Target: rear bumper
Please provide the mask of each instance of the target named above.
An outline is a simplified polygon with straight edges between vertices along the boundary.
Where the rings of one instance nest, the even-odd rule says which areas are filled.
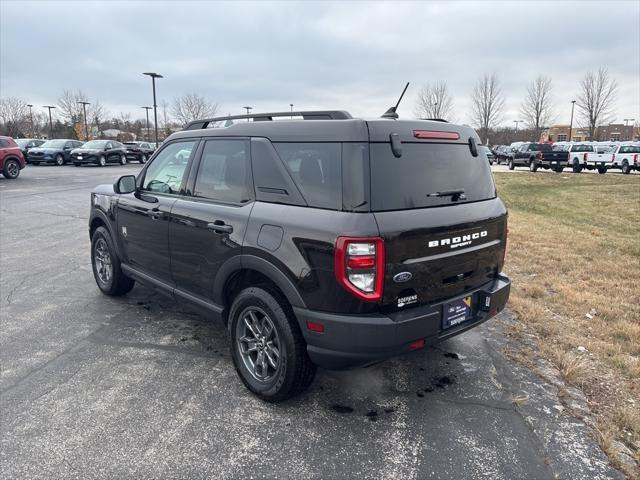
[[[413,351],[410,345],[414,341],[425,339],[425,345],[431,345],[464,332],[491,318],[504,309],[509,296],[511,282],[508,277],[501,274],[497,278],[474,290],[465,293],[464,296],[473,295],[473,305],[484,304],[486,297],[490,298],[490,305],[487,310],[474,309],[475,313],[471,320],[447,329],[442,329],[442,319],[443,305],[452,299],[437,303],[405,310],[386,315],[379,314],[369,315],[343,315],[293,308],[306,341],[308,353],[313,362],[323,368],[338,370],[373,364],[388,358]],[[324,327],[324,333],[311,332],[307,327],[307,322],[321,323]]]
[[[77,158],[78,157],[71,157],[71,162],[75,163],[86,164],[97,164],[99,159],[99,157],[93,156],[83,156],[82,160]]]

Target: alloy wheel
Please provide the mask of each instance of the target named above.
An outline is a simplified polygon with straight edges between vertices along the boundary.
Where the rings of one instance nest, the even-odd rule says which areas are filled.
[[[277,375],[282,367],[280,338],[272,320],[265,311],[258,307],[252,305],[241,312],[236,328],[237,347],[244,365],[253,378],[261,382],[269,382]]]
[[[15,178],[18,176],[19,172],[19,166],[17,162],[12,160],[12,161],[7,162],[6,167],[6,171],[8,174],[10,178]]]
[[[113,276],[113,266],[110,253],[106,242],[104,238],[99,238],[96,243],[94,249],[94,260],[96,272],[100,281],[104,284],[109,284]]]

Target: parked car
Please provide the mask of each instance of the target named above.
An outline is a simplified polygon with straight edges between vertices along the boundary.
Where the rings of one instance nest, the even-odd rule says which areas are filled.
[[[534,173],[538,168],[551,169],[557,172],[562,172],[567,163],[568,157],[568,152],[562,151],[554,150],[551,144],[543,143],[526,142],[521,144],[519,148],[515,150],[509,164],[509,168],[513,169],[517,166],[526,166]]]
[[[507,163],[512,154],[511,149],[509,146],[505,145],[500,145],[496,150],[496,154],[495,154],[498,164],[503,163],[501,162]]]
[[[568,153],[568,165],[574,173],[580,173],[586,166],[586,153],[595,152],[595,149],[593,145],[589,143],[578,143],[568,142],[562,143],[558,142],[553,147],[558,151],[563,151]]]
[[[25,167],[26,163],[21,149],[12,137],[0,136],[0,170],[5,178],[10,179],[16,179],[19,175],[20,171]]]
[[[81,146],[84,142],[70,139],[56,139],[46,141],[38,147],[32,147],[29,151],[27,157],[27,162],[34,165],[38,165],[41,163],[53,163],[58,166],[61,166],[70,161],[70,154],[73,149]]]
[[[493,153],[489,147],[485,146],[480,146],[480,147],[485,153],[487,157],[488,161],[490,165],[493,165],[495,158]]]
[[[127,162],[127,151],[123,144],[119,142],[111,140],[93,140],[86,143],[80,148],[74,149],[71,153],[71,159],[74,165],[77,167],[83,164],[94,164],[100,166],[104,166],[108,163],[119,163],[124,166]]]
[[[608,145],[594,145],[594,152],[588,152],[584,153],[584,168],[590,170],[597,169],[598,173],[605,174],[612,164],[614,156],[614,148]]]
[[[258,118],[264,121],[238,122],[228,127],[206,128],[212,122],[229,118],[192,121],[185,131],[172,134],[137,176],[123,175],[112,185],[99,185],[91,194],[89,227],[93,273],[98,287],[106,295],[124,295],[139,281],[226,324],[231,338],[230,353],[241,380],[250,390],[266,401],[281,401],[303,391],[312,382],[317,366],[338,369],[370,365],[400,354],[408,353],[461,333],[493,317],[505,307],[511,282],[502,272],[507,232],[507,209],[496,193],[491,169],[478,148],[480,137],[469,127],[427,120],[357,120],[344,111],[300,113],[305,120],[269,121],[275,117],[289,117],[289,112],[232,117],[237,119]]]
[[[130,141],[123,144],[126,150],[126,156],[127,160],[137,161],[143,164],[147,161],[154,152],[154,148],[148,142],[136,141]]]
[[[631,143],[624,143],[612,145],[613,151],[613,158],[610,168],[620,168],[623,174],[628,174],[633,170],[640,170],[640,143],[636,142]]]
[[[27,158],[28,151],[32,148],[40,146],[47,141],[42,139],[22,138],[17,138],[19,139],[14,139],[16,143],[21,149],[25,158]]]

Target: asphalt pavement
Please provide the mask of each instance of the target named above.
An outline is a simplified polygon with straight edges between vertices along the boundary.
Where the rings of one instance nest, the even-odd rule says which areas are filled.
[[[113,182],[119,175],[138,172],[140,164],[103,167],[27,167],[16,181],[0,180],[0,479],[146,478],[234,478],[503,479],[587,479],[622,478],[595,443],[593,432],[581,421],[567,414],[558,397],[558,388],[504,357],[503,324],[513,320],[508,312],[478,328],[432,348],[368,368],[344,372],[320,371],[308,393],[281,405],[266,404],[251,395],[236,376],[230,357],[227,333],[221,325],[176,306],[172,301],[138,285],[126,297],[110,298],[99,293],[91,272],[88,235],[89,193],[96,184]]]

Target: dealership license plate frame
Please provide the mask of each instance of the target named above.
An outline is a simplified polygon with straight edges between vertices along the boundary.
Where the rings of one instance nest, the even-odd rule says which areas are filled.
[[[470,321],[473,319],[474,311],[473,307],[474,303],[473,295],[468,295],[449,302],[445,302],[443,305],[442,316],[442,329],[449,329]]]

